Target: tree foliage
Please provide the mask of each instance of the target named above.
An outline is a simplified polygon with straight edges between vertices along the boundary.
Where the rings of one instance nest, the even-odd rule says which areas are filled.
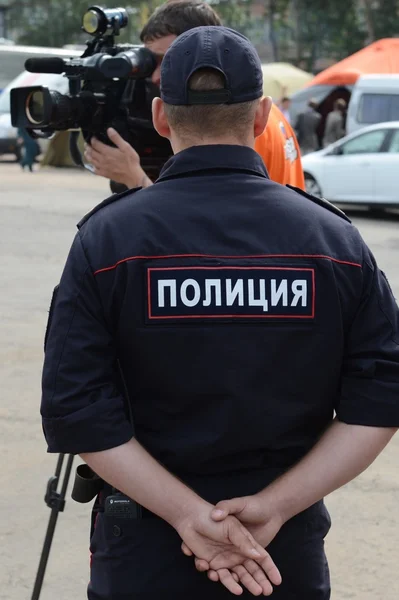
[[[292,30],[295,41],[296,51],[295,62],[307,70],[313,71],[317,59],[321,57],[328,57],[340,59],[360,49],[363,45],[365,34],[362,30],[357,20],[356,3],[350,0],[335,0],[331,2],[322,3],[318,0],[296,0],[290,3]]]
[[[81,30],[82,17],[90,5],[89,0],[14,0],[8,13],[8,30],[16,32],[16,41],[21,44],[59,47],[68,44],[84,44],[89,36]],[[145,0],[135,1],[129,0],[125,3],[118,0],[107,0],[100,5],[110,8],[114,8],[125,5],[128,11],[129,17],[128,27],[121,32],[120,41],[127,41],[138,42],[141,29],[151,13],[158,5],[162,4],[164,0]]]
[[[399,36],[399,0],[362,0],[360,8],[363,14],[364,22],[365,20],[369,41],[386,37]]]
[[[314,70],[317,59],[324,58],[338,60],[360,49],[366,44],[383,37],[399,36],[399,0],[337,0],[326,2],[319,0],[207,0],[221,15],[223,23],[246,34],[255,44],[264,60],[288,60],[308,70]],[[16,43],[45,46],[62,46],[66,44],[83,44],[88,36],[81,31],[81,17],[89,5],[88,0],[7,0],[11,7],[8,13],[8,31],[13,32]],[[154,9],[165,0],[119,0],[108,0],[102,4],[110,8],[125,5],[129,14],[129,25],[120,37],[120,41],[138,42],[141,29]]]

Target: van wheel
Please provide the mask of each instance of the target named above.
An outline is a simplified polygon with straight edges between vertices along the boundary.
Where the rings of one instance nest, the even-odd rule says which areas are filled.
[[[305,178],[305,188],[307,193],[321,198],[322,196],[322,191],[320,186],[314,177],[307,173],[304,174]]]
[[[15,150],[14,154],[17,162],[20,162],[22,157],[21,148],[18,146]]]

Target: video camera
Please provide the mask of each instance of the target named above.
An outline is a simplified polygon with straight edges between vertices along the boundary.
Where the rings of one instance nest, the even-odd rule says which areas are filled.
[[[81,57],[64,60],[56,57],[27,59],[25,66],[28,72],[64,74],[68,79],[70,93],[64,94],[39,86],[11,89],[11,117],[13,126],[27,129],[33,138],[49,138],[57,131],[71,130],[70,143],[70,152],[75,163],[90,169],[89,165],[84,164],[77,142],[80,129],[86,142],[94,136],[111,146],[105,130],[112,126],[139,154],[144,171],[152,179],[156,179],[163,165],[172,153],[169,142],[157,134],[152,124],[151,101],[159,92],[149,79],[156,67],[156,60],[151,51],[142,46],[123,44],[116,45],[114,39],[128,23],[127,11],[123,8],[105,9],[92,5],[83,16],[82,29],[93,37]]]

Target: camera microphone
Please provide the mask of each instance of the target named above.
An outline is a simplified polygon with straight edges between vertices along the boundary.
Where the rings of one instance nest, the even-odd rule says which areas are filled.
[[[46,57],[42,58],[30,58],[25,61],[25,68],[28,72],[35,73],[48,73],[61,74],[65,72],[65,63],[63,59],[59,57]]]

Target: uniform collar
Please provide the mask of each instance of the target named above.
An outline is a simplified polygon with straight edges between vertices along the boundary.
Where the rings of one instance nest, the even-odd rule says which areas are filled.
[[[232,145],[205,145],[203,146],[194,146],[178,153],[169,159],[165,164],[161,171],[158,181],[202,171],[229,170],[249,173],[263,177],[268,178],[267,171],[262,159],[254,150],[246,146]]]

